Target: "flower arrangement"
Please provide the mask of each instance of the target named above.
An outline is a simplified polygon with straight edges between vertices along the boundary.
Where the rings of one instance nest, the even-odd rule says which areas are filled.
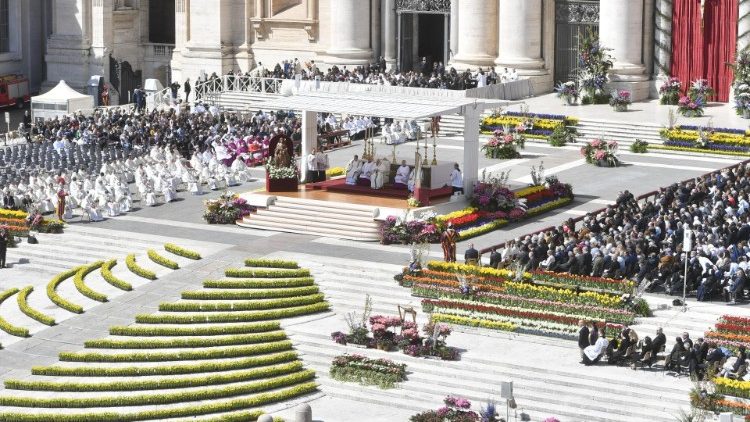
[[[675,127],[671,129],[661,129],[660,134],[664,142],[661,148],[668,149],[684,150],[700,152],[712,152],[724,154],[743,155],[750,153],[750,136],[743,130],[723,128],[713,128],[707,130],[699,126],[690,126],[685,125]]]
[[[409,198],[407,198],[407,206],[410,208],[417,208],[421,206],[421,204],[418,199],[417,199],[413,196],[409,196]]]
[[[549,144],[553,146],[559,147],[564,146],[568,143],[576,142],[577,131],[573,128],[568,127],[564,125],[559,125],[554,128],[548,139]]]
[[[346,354],[335,357],[333,361],[330,370],[330,374],[333,379],[346,382],[356,382],[363,385],[375,385],[382,389],[390,389],[395,387],[397,383],[402,382],[406,380],[406,365],[395,363],[387,359],[371,359],[361,355],[350,355]]]
[[[276,164],[274,160],[269,158],[265,165],[268,178],[272,180],[285,179],[291,179],[298,178],[299,173],[297,168],[293,162],[288,166],[281,166]]]
[[[520,156],[518,148],[523,149],[525,144],[525,139],[522,133],[525,129],[521,124],[514,129],[507,125],[502,129],[495,130],[494,135],[486,144],[482,146],[482,150],[487,158],[513,159]]]
[[[688,97],[692,99],[702,98],[706,102],[715,95],[715,91],[709,84],[708,80],[704,79],[699,79],[692,82],[687,92]]]
[[[616,141],[607,141],[600,139],[594,139],[583,147],[581,149],[581,155],[585,158],[587,163],[595,164],[598,166],[604,166],[617,167],[619,164],[619,160],[616,154],[617,154],[618,145]]]
[[[444,399],[444,406],[437,410],[426,411],[412,416],[409,420],[411,422],[434,422],[438,421],[445,422],[478,422],[480,418],[479,414],[470,410],[471,406],[471,402],[464,398],[449,396]]]
[[[492,135],[496,130],[505,128],[505,126],[516,127],[523,124],[524,128],[523,134],[526,139],[535,139],[548,140],[555,130],[561,126],[575,133],[574,126],[578,125],[578,120],[572,117],[561,115],[539,114],[524,112],[506,112],[503,114],[494,114],[483,119],[481,123],[481,133]]]
[[[630,151],[636,153],[647,153],[648,151],[648,142],[642,140],[637,138],[630,146]]]
[[[572,81],[561,83],[554,88],[558,98],[562,98],[565,102],[565,105],[570,105],[574,103],[578,100],[579,94],[576,84]]]
[[[580,50],[578,59],[579,65],[578,75],[577,76],[581,89],[584,93],[582,100],[582,104],[597,104],[606,103],[607,97],[604,91],[605,86],[608,80],[608,74],[613,65],[613,60],[609,52],[611,49],[601,46],[597,36],[593,31],[589,31],[581,41]]]
[[[609,101],[610,106],[612,106],[616,111],[621,112],[626,111],[628,106],[632,103],[631,98],[631,92],[626,90],[614,90],[611,94]]]
[[[233,193],[225,190],[217,199],[204,201],[205,209],[203,216],[204,220],[209,224],[234,224],[239,220],[255,211],[255,208],[249,205],[246,200]]]
[[[730,65],[732,68],[734,77],[733,81],[735,108],[738,115],[741,115],[745,118],[750,118],[750,51],[745,49],[737,52],[736,61]]]
[[[345,168],[341,167],[333,167],[326,170],[326,176],[330,178],[334,177],[343,176],[345,173]]]
[[[676,77],[670,77],[659,87],[660,100],[660,104],[665,105],[677,105],[680,98],[680,94],[682,90],[682,82]]]
[[[483,171],[481,180],[476,183],[473,190],[473,196],[471,201],[471,205],[481,211],[486,211],[491,212],[500,211],[509,212],[514,209],[522,207],[522,205],[514,193],[508,187],[507,181],[508,177],[508,173],[501,173],[497,178]]]
[[[694,99],[688,96],[681,96],[678,102],[678,112],[682,115],[686,117],[701,117],[704,113],[705,102],[703,98],[699,97]]]
[[[403,217],[390,216],[382,223],[380,231],[381,239],[381,244],[400,244],[425,243],[435,243],[439,241],[440,235],[440,231],[435,222],[430,219],[425,220],[421,219],[413,219],[409,220],[405,214]]]

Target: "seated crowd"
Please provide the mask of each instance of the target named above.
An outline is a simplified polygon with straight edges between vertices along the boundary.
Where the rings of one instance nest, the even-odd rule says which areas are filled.
[[[693,341],[687,332],[676,338],[671,348],[667,347],[667,340],[662,328],[658,328],[653,338],[649,336],[640,339],[634,329],[626,325],[608,340],[605,335],[605,330],[594,322],[579,320],[578,343],[581,355],[581,363],[589,366],[605,360],[610,365],[628,365],[635,370],[639,367],[652,367],[659,364],[663,370],[688,375],[694,380],[701,380],[714,376],[746,380],[750,380],[750,375],[747,371],[747,354],[745,346],[741,345],[734,351],[702,338]]]
[[[509,241],[501,251],[493,250],[489,260],[492,267],[504,267],[519,261],[526,271],[541,270],[591,276],[634,280],[642,290],[651,291],[659,290],[671,294],[682,294],[684,272],[687,263],[687,291],[699,300],[722,298],[728,302],[745,299],[746,275],[750,260],[750,167],[744,164],[661,189],[653,199],[639,203],[628,190],[621,193],[615,204],[594,215],[586,216],[579,227],[571,220],[562,225],[540,233]],[[684,230],[692,230],[694,242],[690,251],[683,251]]]
[[[430,62],[425,57],[417,66],[419,70],[401,71],[387,68],[386,61],[381,57],[375,62],[366,66],[356,66],[352,68],[333,66],[326,71],[322,71],[313,60],[304,63],[296,58],[275,64],[272,68],[268,68],[261,63],[253,71],[247,72],[243,75],[239,70],[229,73],[234,76],[256,76],[269,78],[292,79],[299,74],[303,80],[312,80],[319,76],[320,81],[380,85],[462,90],[499,83],[514,81],[519,79],[518,72],[514,69],[505,68],[499,74],[493,66],[486,69],[478,68],[475,72],[470,69],[460,72],[453,68],[446,69],[443,63],[439,61]],[[214,74],[207,78],[219,78]]]

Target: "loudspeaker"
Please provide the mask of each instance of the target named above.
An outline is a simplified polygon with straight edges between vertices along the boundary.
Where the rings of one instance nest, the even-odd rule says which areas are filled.
[[[513,399],[513,382],[511,381],[501,381],[500,386],[500,395],[502,399],[510,400]]]
[[[674,299],[672,303],[674,307],[681,306],[684,304],[681,299],[679,299]]]

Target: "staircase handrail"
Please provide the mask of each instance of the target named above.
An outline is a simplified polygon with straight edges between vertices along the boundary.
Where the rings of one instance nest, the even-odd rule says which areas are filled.
[[[171,105],[171,87],[166,87],[161,90],[148,94],[146,100],[147,104],[150,109],[158,108],[163,105]]]

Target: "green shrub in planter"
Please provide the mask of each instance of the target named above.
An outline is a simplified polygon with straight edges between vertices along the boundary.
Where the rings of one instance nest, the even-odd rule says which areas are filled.
[[[82,307],[66,300],[57,294],[56,290],[60,283],[76,275],[81,269],[85,269],[87,266],[80,266],[56,275],[47,285],[46,291],[48,296],[51,301],[60,307],[74,313],[80,314],[84,311]]]
[[[208,290],[184,291],[181,296],[182,299],[193,300],[240,300],[261,299],[298,296],[319,293],[318,286],[313,286],[285,288],[260,289],[240,290]]]
[[[133,391],[170,389],[196,387],[210,386],[241,382],[285,375],[304,370],[302,362],[297,361],[278,365],[220,374],[203,375],[191,377],[159,379],[153,379],[89,383],[85,382],[73,382],[65,381],[61,382],[47,381],[6,380],[5,389],[40,391],[71,392]]]
[[[249,356],[289,350],[293,347],[290,340],[256,345],[236,346],[216,349],[192,350],[169,352],[134,352],[118,354],[91,352],[60,352],[59,357],[60,361],[79,362],[157,362],[187,360],[196,360],[228,358]]]
[[[270,403],[288,400],[292,398],[316,391],[318,387],[317,383],[311,381],[270,392],[256,394],[250,397],[244,397],[218,402],[195,404],[135,412],[95,412],[68,414],[55,413],[55,422],[79,422],[83,420],[88,420],[100,422],[109,422],[155,420],[189,417],[242,410],[261,406]],[[50,422],[49,414],[33,414],[13,412],[0,413],[0,420],[11,420],[15,422]],[[245,412],[249,421],[256,420],[263,412],[259,410]]]
[[[86,341],[83,345],[87,348],[112,349],[145,349],[176,348],[196,348],[241,345],[264,343],[285,340],[287,337],[284,331],[273,331],[275,332],[244,334],[222,337],[190,338],[146,339],[102,339]]]
[[[170,269],[175,270],[179,269],[178,263],[174,261],[160,255],[159,253],[152,249],[147,250],[147,254],[150,260],[157,264]]]
[[[238,278],[279,278],[302,277],[310,277],[310,272],[306,269],[286,269],[274,270],[252,269],[228,269],[224,272],[227,277]]]
[[[297,262],[293,261],[274,259],[255,258],[245,259],[245,265],[249,267],[275,268],[294,269],[298,269],[299,267]]]
[[[165,250],[175,255],[194,260],[198,260],[202,259],[201,255],[197,252],[183,248],[174,244],[168,243],[164,245]]]
[[[32,308],[28,303],[28,296],[33,290],[33,286],[28,286],[21,290],[17,297],[17,301],[19,308],[24,314],[37,321],[43,324],[50,326],[55,326],[55,319],[37,310]]]
[[[102,277],[106,282],[115,287],[121,290],[128,291],[132,291],[132,285],[116,277],[112,273],[112,268],[117,264],[117,260],[111,260],[104,263],[101,268],[100,273]]]
[[[86,285],[84,280],[85,280],[86,275],[101,267],[104,263],[103,261],[98,261],[79,270],[74,277],[74,285],[79,292],[90,299],[100,302],[107,302],[107,296],[93,290]]]
[[[30,335],[29,330],[25,328],[16,326],[12,324],[5,319],[0,316],[0,330],[4,331],[9,334],[14,336],[21,337],[29,337]],[[6,300],[19,292],[19,288],[12,288],[0,293],[0,305]]]
[[[305,370],[291,374],[239,385],[223,386],[216,388],[207,388],[169,393],[161,392],[154,394],[124,395],[68,398],[44,398],[34,397],[0,396],[0,406],[8,406],[42,408],[77,408],[158,405],[197,401],[213,400],[257,393],[278,388],[292,386],[296,384],[313,380],[315,376],[315,372],[311,370]]]
[[[197,363],[176,364],[152,366],[116,366],[112,367],[90,366],[36,366],[32,368],[32,374],[36,375],[53,376],[96,377],[131,377],[165,375],[177,375],[218,372],[231,371],[283,363],[294,361],[298,359],[298,354],[292,350],[256,356],[236,358],[228,361],[209,361]]]
[[[241,279],[219,280],[210,280],[204,281],[203,285],[205,288],[236,289],[252,289],[275,288],[300,287],[314,285],[314,278],[310,277],[299,277],[295,278],[269,279],[255,278]]]
[[[284,318],[289,318],[319,312],[327,311],[330,308],[328,302],[321,302],[310,305],[281,309],[261,311],[252,311],[230,312],[190,315],[148,314],[141,314],[136,316],[136,322],[146,324],[186,324],[209,323],[250,322],[256,321],[273,320]]]
[[[148,326],[112,326],[109,331],[110,335],[147,337],[152,336],[211,336],[222,335],[245,334],[274,331],[280,329],[280,323],[277,320],[268,322],[209,326],[187,327],[170,327]]]
[[[131,254],[126,257],[126,265],[129,270],[140,277],[145,278],[151,280],[156,280],[157,278],[156,274],[152,271],[146,269],[138,265],[136,261],[135,254]]]
[[[159,311],[170,312],[210,312],[233,311],[254,311],[278,309],[312,304],[320,302],[324,300],[323,294],[315,294],[306,296],[284,298],[265,300],[259,300],[224,302],[184,302],[164,303],[159,306]]]

